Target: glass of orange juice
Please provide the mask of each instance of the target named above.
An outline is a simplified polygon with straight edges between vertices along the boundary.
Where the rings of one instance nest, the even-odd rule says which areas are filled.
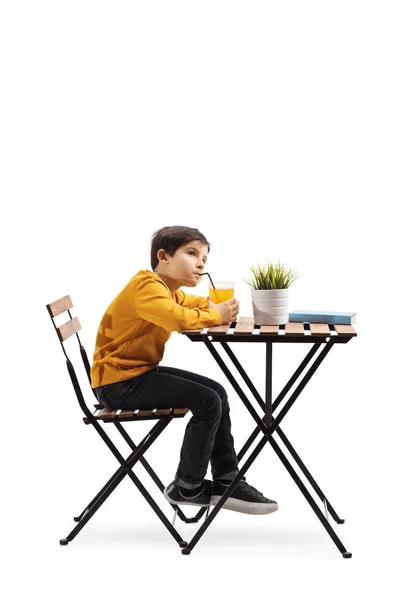
[[[210,282],[209,287],[209,295],[212,301],[216,304],[223,302],[234,297],[234,282],[230,281],[214,281],[215,290],[212,286]]]

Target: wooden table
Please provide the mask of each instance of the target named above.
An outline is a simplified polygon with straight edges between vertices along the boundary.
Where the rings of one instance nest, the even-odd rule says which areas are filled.
[[[238,454],[239,464],[241,459],[261,432],[262,437],[218,503],[207,517],[186,548],[181,549],[183,554],[189,554],[217,514],[230,494],[264,447],[269,442],[344,558],[353,556],[346,549],[329,522],[329,513],[337,524],[344,524],[344,519],[339,518],[336,512],[282,430],[281,422],[312,376],[335,344],[348,342],[358,335],[352,325],[339,325],[296,323],[289,323],[279,326],[267,326],[255,327],[253,318],[243,317],[233,324],[217,326],[202,330],[189,330],[181,332],[192,341],[204,343],[256,422],[256,427]],[[312,345],[305,357],[276,398],[272,400],[273,347],[274,343],[301,343]],[[264,344],[266,348],[265,397],[262,398],[231,348],[235,343],[253,343]],[[217,343],[221,346],[239,373],[254,399],[250,400],[233,375],[217,350]],[[324,513],[320,508],[278,443],[277,437],[289,453],[323,505]],[[276,410],[296,382],[296,386],[277,415]],[[254,409],[254,402],[263,408],[263,417]]]

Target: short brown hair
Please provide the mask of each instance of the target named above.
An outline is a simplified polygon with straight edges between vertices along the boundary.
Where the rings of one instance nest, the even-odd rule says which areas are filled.
[[[199,241],[204,244],[208,245],[208,252],[210,249],[210,244],[202,233],[197,229],[184,226],[167,226],[158,230],[153,234],[151,242],[151,266],[153,271],[154,271],[159,261],[158,262],[157,254],[160,249],[164,249],[169,254],[173,256],[178,248],[191,242],[192,241]]]

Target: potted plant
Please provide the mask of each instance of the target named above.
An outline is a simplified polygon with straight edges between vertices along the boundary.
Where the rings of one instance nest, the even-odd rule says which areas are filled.
[[[252,287],[251,293],[255,325],[279,325],[288,322],[288,307],[289,287],[299,276],[293,268],[289,269],[283,263],[270,261],[262,265],[258,264],[250,267],[252,276],[243,280]]]

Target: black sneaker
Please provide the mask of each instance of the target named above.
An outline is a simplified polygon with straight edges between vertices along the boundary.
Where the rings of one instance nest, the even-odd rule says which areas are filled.
[[[250,514],[258,515],[263,514],[268,514],[274,512],[278,509],[278,504],[274,501],[264,497],[263,494],[242,479],[221,507],[230,510]],[[229,485],[215,480],[211,497],[211,505],[216,505]]]
[[[212,482],[205,479],[202,485],[197,492],[192,490],[187,490],[187,491],[180,487],[174,482],[168,485],[164,490],[164,495],[171,504],[176,505],[188,505],[204,507],[210,505],[210,501],[212,488]]]

